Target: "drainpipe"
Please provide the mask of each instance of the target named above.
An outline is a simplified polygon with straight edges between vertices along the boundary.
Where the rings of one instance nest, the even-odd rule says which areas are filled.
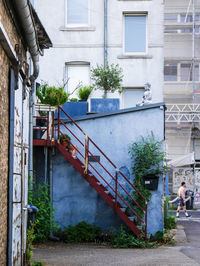
[[[107,0],[104,0],[104,66],[106,65],[107,59],[107,4],[108,6]]]
[[[14,89],[16,84],[15,81],[15,76],[14,71],[11,67],[10,72],[9,83],[10,96],[9,94],[10,99],[9,110],[9,221],[8,240],[9,238],[8,244],[9,242],[8,249],[8,264],[9,266],[13,265],[12,262],[12,238],[13,218],[13,176],[14,168],[13,164],[14,160],[14,117],[15,97],[15,93]]]
[[[40,52],[35,29],[31,12],[31,8],[28,0],[17,0],[15,1],[16,5],[16,9],[19,15],[19,18],[21,21],[22,26],[25,33],[25,36],[26,40],[32,60],[33,64],[33,72],[31,76],[30,75],[30,80],[32,85],[31,92],[29,100],[29,173],[31,184],[33,180],[33,162],[32,158],[33,152],[33,117],[34,99],[35,85],[35,81],[38,76],[39,72],[39,56]]]

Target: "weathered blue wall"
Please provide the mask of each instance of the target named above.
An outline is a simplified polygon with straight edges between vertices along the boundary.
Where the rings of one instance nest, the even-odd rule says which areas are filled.
[[[132,108],[109,114],[88,116],[87,119],[84,118],[77,121],[79,125],[96,143],[105,153],[118,167],[123,172],[132,180],[131,167],[131,161],[128,152],[128,147],[132,142],[136,141],[139,136],[145,136],[152,132],[160,140],[164,140],[164,109],[162,104],[155,104],[144,107]],[[100,226],[105,230],[112,226],[118,227],[121,221],[114,213],[89,185],[58,152],[53,158],[53,204],[56,209],[55,214],[56,222],[62,226],[66,226],[70,224],[74,225],[83,220]],[[159,230],[163,230],[162,196],[163,192],[163,179],[160,177],[157,191],[153,191],[151,201],[148,208],[148,232],[153,234]],[[77,130],[74,125],[67,124],[81,139],[84,143],[84,137]],[[107,169],[114,175],[114,169],[100,156],[101,163],[106,165]],[[97,163],[93,163],[104,176],[109,183],[113,182],[109,176],[99,167],[97,167]],[[101,155],[91,144],[90,148],[94,155]],[[76,141],[72,136],[72,142],[76,144]],[[130,187],[126,185],[127,190],[130,191]],[[82,148],[78,149],[83,152]],[[68,131],[66,133],[70,135]]]

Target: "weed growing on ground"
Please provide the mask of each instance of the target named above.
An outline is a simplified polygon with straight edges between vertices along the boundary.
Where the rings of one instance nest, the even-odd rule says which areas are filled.
[[[83,221],[74,226],[70,225],[66,228],[65,229],[63,233],[64,237],[64,241],[68,243],[81,242],[95,242],[96,238],[98,238],[102,233],[102,231],[100,227],[97,227],[94,225],[89,224],[84,221]]]

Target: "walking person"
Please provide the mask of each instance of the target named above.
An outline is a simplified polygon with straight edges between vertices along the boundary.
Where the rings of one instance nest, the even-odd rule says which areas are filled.
[[[185,192],[186,183],[184,181],[183,183],[182,181],[181,186],[178,190],[178,193],[177,194],[179,198],[178,199],[178,205],[177,210],[176,217],[179,217],[179,213],[182,207],[184,211],[186,217],[190,217],[192,216],[188,214],[186,208]]]

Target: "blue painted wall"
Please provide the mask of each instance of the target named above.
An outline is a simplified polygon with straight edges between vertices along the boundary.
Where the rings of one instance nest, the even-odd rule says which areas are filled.
[[[96,143],[105,153],[131,181],[133,177],[131,173],[131,161],[128,152],[128,147],[132,142],[136,141],[139,136],[145,136],[152,132],[160,140],[164,140],[164,110],[163,106],[157,105],[151,105],[144,107],[133,108],[106,115],[95,115],[84,118],[77,121],[79,125]],[[73,168],[68,162],[64,160],[63,156],[57,151],[53,158],[53,203],[56,210],[55,215],[56,222],[63,227],[72,224],[74,225],[83,220],[101,226],[104,230],[108,230],[112,226],[119,227],[122,222],[107,205],[80,175]],[[152,191],[152,196],[148,211],[148,232],[153,234],[159,230],[163,230],[163,217],[162,206],[163,184],[163,178],[159,177],[158,191]],[[100,172],[111,185],[114,181],[97,165],[97,163],[92,163],[97,167]],[[109,163],[101,156],[100,160],[102,164],[106,165],[107,168],[114,176],[115,172]],[[84,143],[84,136],[76,129],[74,125],[68,124],[68,125]],[[100,153],[90,143],[90,149],[94,155],[100,155]],[[127,190],[131,192],[131,187],[125,183],[121,176],[119,179],[125,185]],[[72,137],[72,143],[77,144],[76,140]],[[79,147],[79,151],[83,153],[83,149]],[[70,135],[68,131],[66,133]]]
[[[120,100],[117,98],[108,98],[104,99],[100,98],[94,98],[92,99],[91,100],[91,112],[96,112],[101,113],[113,111],[118,111],[120,107]]]

